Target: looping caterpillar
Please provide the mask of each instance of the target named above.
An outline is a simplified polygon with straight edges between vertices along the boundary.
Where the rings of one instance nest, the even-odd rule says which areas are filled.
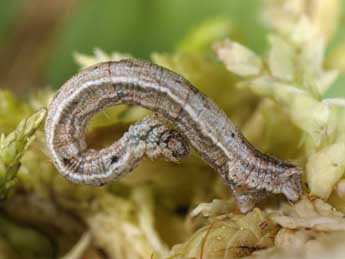
[[[245,212],[253,208],[256,202],[270,193],[283,193],[290,201],[297,201],[301,194],[300,171],[294,164],[265,155],[253,147],[214,102],[200,92],[188,81],[174,72],[148,62],[132,59],[115,62],[105,62],[86,69],[73,77],[64,84],[49,106],[45,127],[47,145],[54,164],[62,175],[76,183],[95,185],[105,184],[132,170],[145,154],[151,157],[161,156],[170,161],[177,161],[188,154],[190,144],[210,166],[221,175],[231,188],[241,211]],[[156,116],[148,117],[134,124],[120,140],[101,150],[88,150],[85,140],[85,130],[88,122],[94,114],[106,107],[123,103],[139,105],[155,112],[172,123],[175,129],[168,128],[164,121]]]

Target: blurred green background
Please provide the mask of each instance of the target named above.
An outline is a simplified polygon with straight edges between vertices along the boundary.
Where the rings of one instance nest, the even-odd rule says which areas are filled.
[[[219,17],[226,18],[235,26],[240,24],[243,39],[251,47],[259,51],[263,49],[264,43],[263,27],[258,20],[258,13],[260,6],[260,1],[256,0],[237,1],[221,0],[212,1],[206,0],[102,0],[98,1],[90,0],[34,0],[30,1],[18,0],[1,0],[0,5],[0,52],[2,57],[0,61],[1,72],[0,81],[2,87],[11,88],[15,90],[42,86],[48,84],[56,88],[77,71],[77,66],[73,60],[73,53],[78,52],[91,54],[94,48],[98,47],[108,52],[113,51],[125,52],[141,58],[148,58],[153,51],[172,51],[188,32],[207,19]]]
[[[73,53],[78,52],[91,54],[94,48],[98,47],[108,52],[117,51],[131,54],[136,57],[143,58],[149,58],[150,53],[157,51],[161,52],[174,50],[187,34],[205,20],[221,17],[228,20],[231,25],[240,36],[240,40],[248,46],[258,52],[264,52],[266,32],[259,15],[262,1],[258,0],[170,0],[62,0],[0,0],[0,88],[8,88],[20,95],[26,94],[28,90],[49,85],[57,89],[67,79],[77,71],[77,66],[73,60]],[[331,96],[338,95],[345,96],[342,84],[345,80],[342,75],[327,94]],[[334,37],[331,47],[335,46],[345,38],[344,14],[341,18],[340,32]]]

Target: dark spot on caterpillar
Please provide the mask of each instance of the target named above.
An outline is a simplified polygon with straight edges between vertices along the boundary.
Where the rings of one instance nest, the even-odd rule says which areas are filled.
[[[175,80],[174,80],[176,84],[181,84],[182,82],[183,81],[179,78],[175,78]]]
[[[65,158],[63,158],[63,163],[66,165],[70,164],[69,163],[69,159]]]
[[[111,164],[117,163],[119,159],[119,157],[117,156],[112,156],[111,159]]]
[[[234,138],[235,137],[235,133],[231,133],[231,137]]]

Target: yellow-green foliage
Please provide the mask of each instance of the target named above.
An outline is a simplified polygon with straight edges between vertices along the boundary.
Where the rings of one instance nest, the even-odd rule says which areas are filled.
[[[42,109],[28,118],[22,120],[14,131],[7,135],[3,134],[0,137],[0,199],[3,199],[8,191],[14,184],[16,175],[21,164],[21,159],[23,155],[28,148],[30,144],[34,139],[33,136],[37,129],[40,125],[46,114],[46,109]]]
[[[270,49],[265,57],[260,57],[245,47],[228,39],[215,44],[214,48],[218,56],[230,71],[244,78],[244,80],[238,83],[238,87],[248,89],[259,96],[273,100],[278,107],[271,106],[273,116],[279,116],[278,114],[283,112],[302,133],[299,138],[300,146],[303,152],[298,158],[301,165],[305,170],[308,185],[312,194],[327,199],[331,193],[335,185],[344,174],[345,164],[345,158],[343,154],[345,146],[344,137],[344,100],[336,98],[330,99],[322,98],[325,92],[337,78],[337,71],[324,69],[325,40],[322,34],[307,16],[303,15],[299,18],[291,21],[289,29],[277,27],[277,31],[269,36]],[[287,125],[282,124],[276,125],[282,133]],[[283,148],[290,149],[287,145]]]

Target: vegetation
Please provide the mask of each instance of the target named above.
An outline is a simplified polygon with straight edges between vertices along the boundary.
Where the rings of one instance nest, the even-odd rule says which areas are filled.
[[[182,39],[177,39],[174,50],[162,53],[157,46],[147,58],[184,76],[219,105],[238,126],[249,140],[262,151],[296,162],[303,170],[304,197],[295,204],[291,204],[281,197],[274,197],[245,215],[239,213],[229,191],[218,175],[193,153],[180,164],[145,160],[133,173],[118,181],[103,187],[94,187],[75,185],[60,176],[47,155],[42,124],[46,113],[45,109],[56,91],[51,87],[37,89],[25,99],[17,97],[12,91],[0,89],[0,195],[2,199],[0,215],[0,258],[62,258],[66,259],[87,258],[156,258],[176,259],[199,258],[285,258],[292,255],[298,258],[317,258],[344,256],[345,224],[345,90],[345,58],[344,27],[341,20],[342,0],[317,1],[297,0],[263,0],[260,9],[257,1],[243,1],[242,8],[248,7],[248,20],[253,6],[257,9],[256,19],[267,27],[242,25],[239,20],[223,17],[204,20]],[[95,147],[105,146],[121,135],[130,124],[146,115],[148,111],[139,107],[123,105],[109,108],[95,116],[89,126],[88,143]],[[71,53],[80,69],[102,61],[122,59],[131,55],[145,57],[139,53],[126,54],[119,52],[123,47],[110,54],[94,45],[94,54]],[[62,71],[73,70],[70,65],[61,61]],[[59,81],[54,74],[51,78],[52,83]],[[157,15],[153,21],[165,18]],[[145,42],[147,37],[138,32]]]

